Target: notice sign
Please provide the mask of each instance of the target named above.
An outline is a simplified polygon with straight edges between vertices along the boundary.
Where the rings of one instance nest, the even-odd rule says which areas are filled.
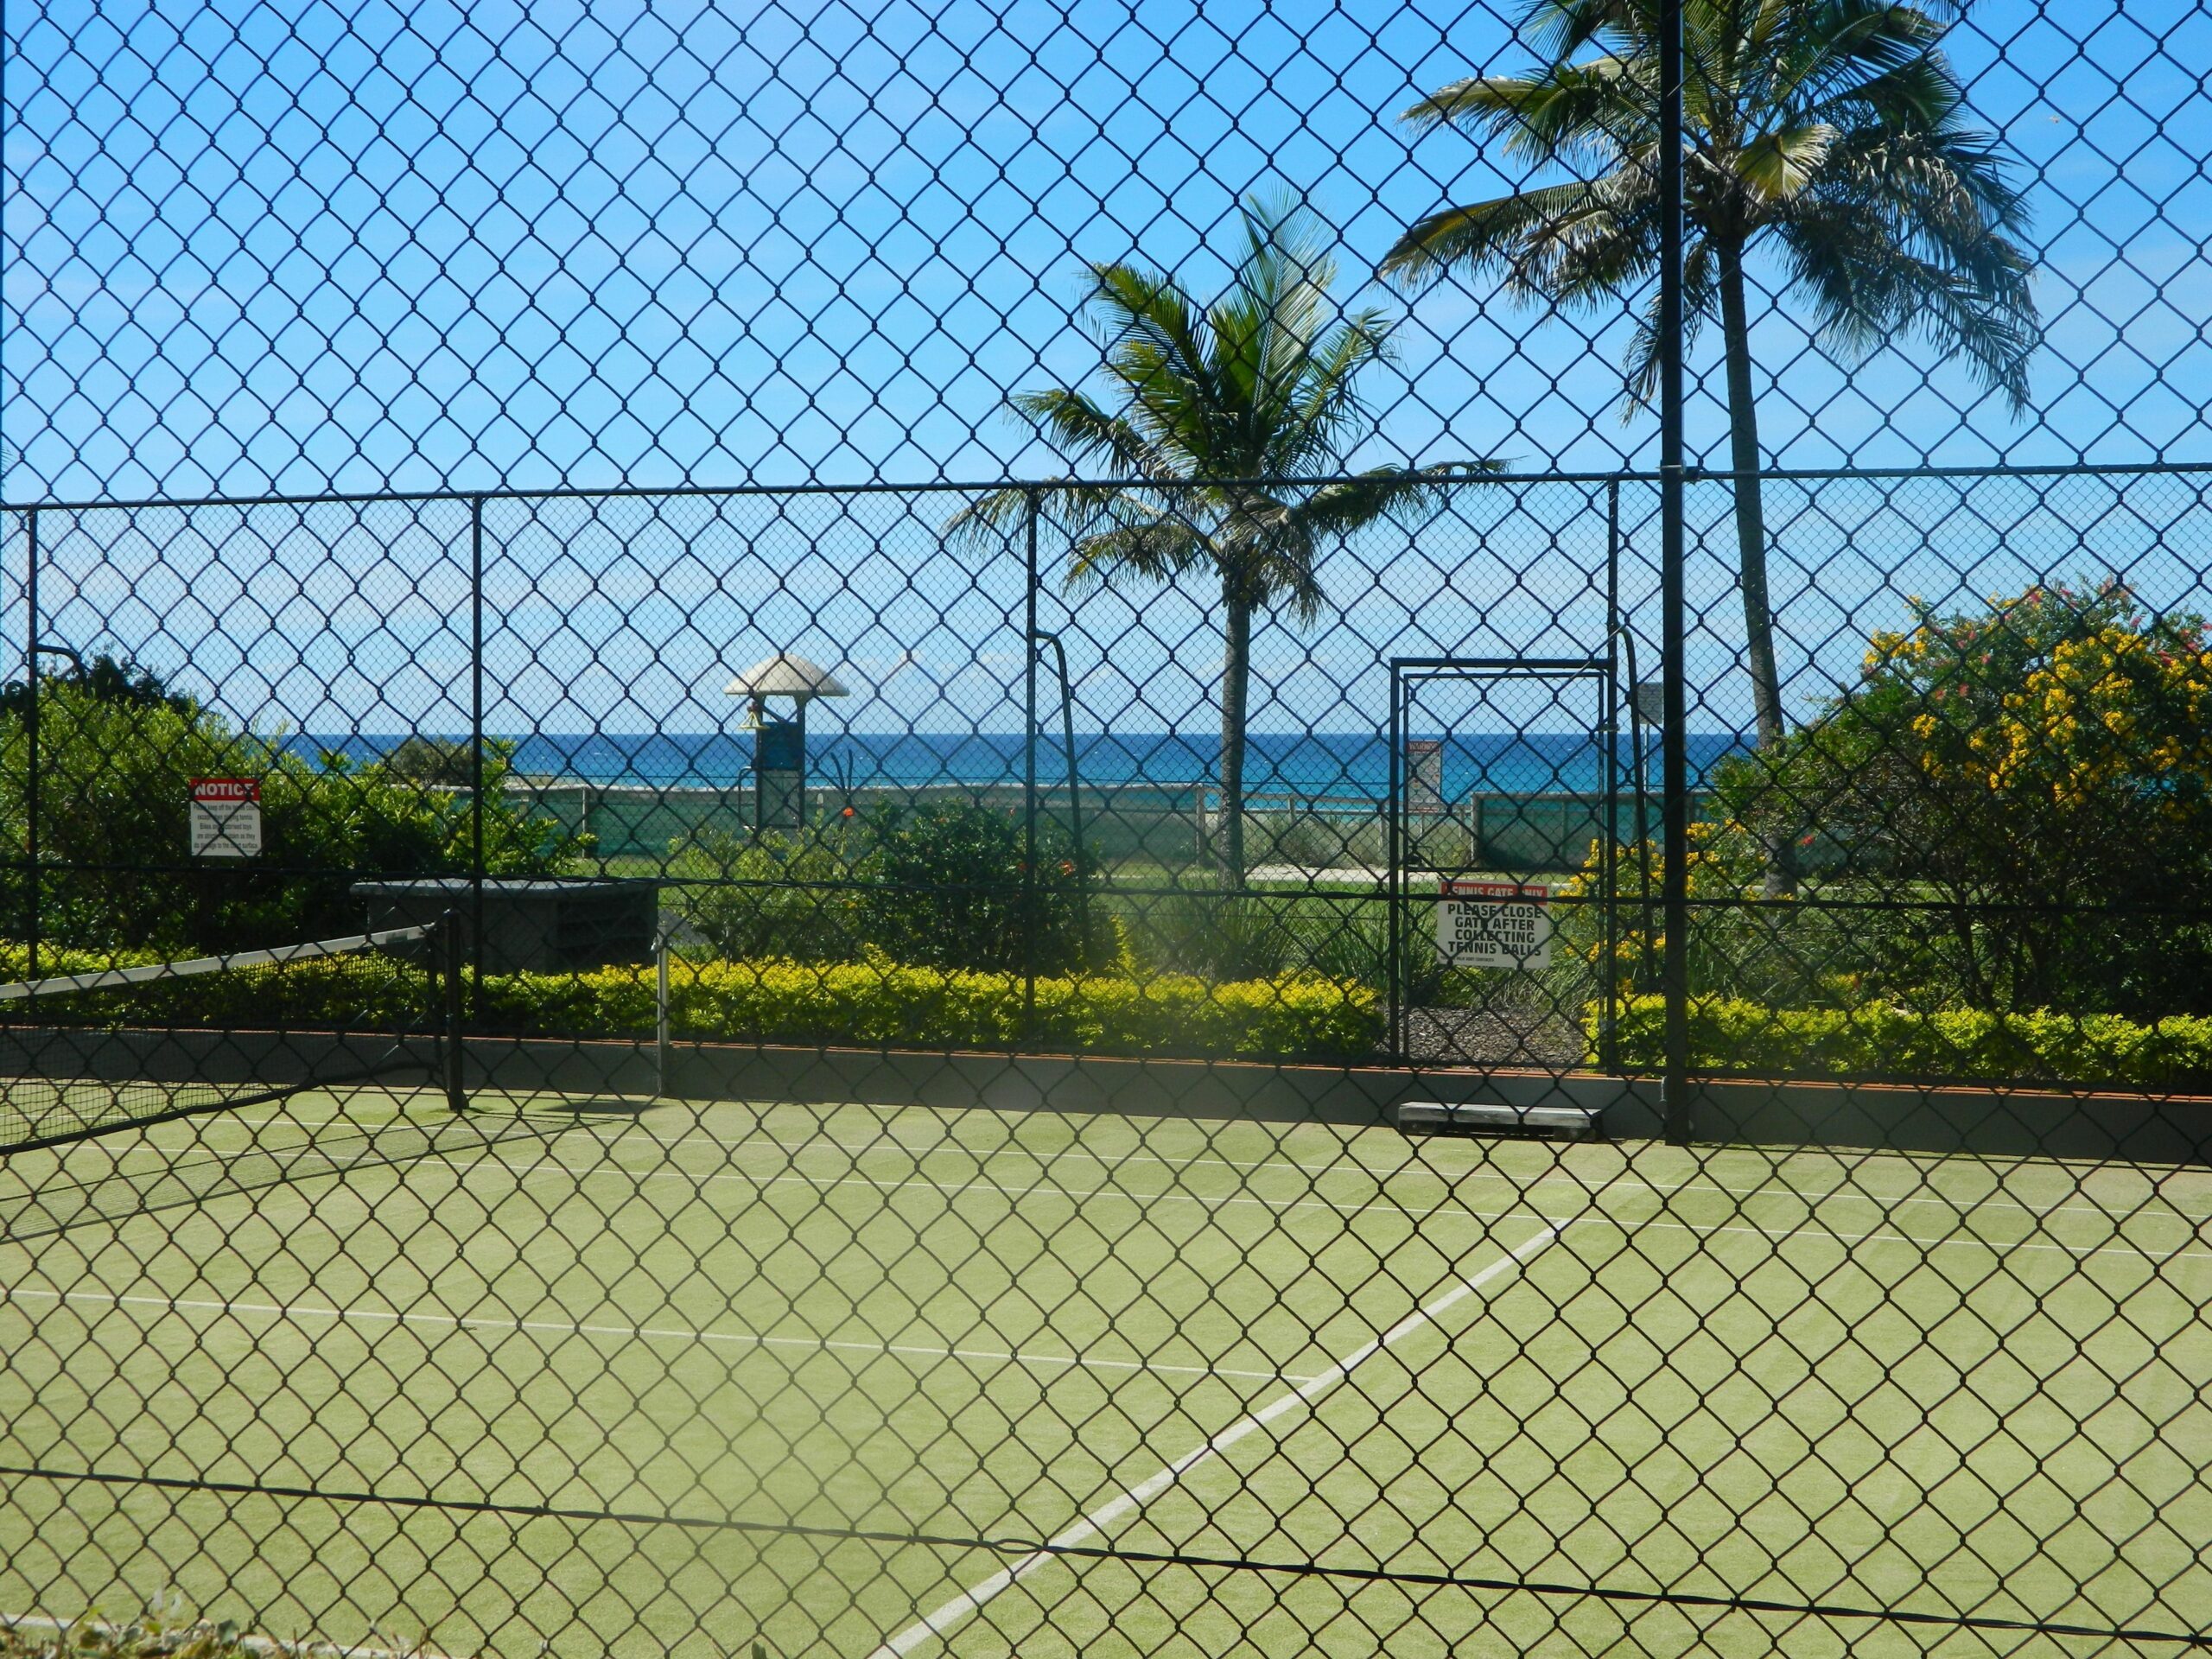
[[[192,780],[189,827],[190,850],[193,856],[219,859],[254,857],[262,852],[263,842],[259,782],[250,779],[196,779]]]
[[[1459,967],[1534,970],[1550,964],[1554,922],[1548,908],[1549,887],[1541,883],[1447,880],[1440,881],[1437,919],[1438,950],[1442,963]]]

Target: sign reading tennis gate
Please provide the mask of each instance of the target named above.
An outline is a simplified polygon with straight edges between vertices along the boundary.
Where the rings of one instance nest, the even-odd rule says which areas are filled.
[[[189,830],[190,850],[193,856],[210,858],[246,858],[260,855],[263,846],[259,781],[248,779],[195,779],[192,780]]]
[[[1440,957],[1445,963],[1460,967],[1530,970],[1544,968],[1550,963],[1553,928],[1548,884],[1442,880],[1437,909],[1437,938]]]

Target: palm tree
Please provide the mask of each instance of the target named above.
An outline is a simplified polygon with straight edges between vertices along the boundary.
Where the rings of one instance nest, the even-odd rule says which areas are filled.
[[[1962,90],[1941,48],[1944,28],[1927,10],[1873,0],[1684,0],[1685,315],[1689,333],[1718,308],[1722,330],[1747,655],[1760,745],[1770,751],[1787,734],[1773,640],[1749,321],[1747,258],[1755,244],[1771,244],[1788,285],[1809,297],[1823,343],[1855,356],[1913,330],[2024,410],[2027,360],[2039,337],[2026,256],[2011,238],[2028,220],[2022,197],[2006,180],[1995,138],[1967,124]],[[1526,18],[1548,60],[1526,77],[1475,77],[1445,87],[1402,113],[1417,130],[1452,124],[1497,140],[1522,163],[1563,165],[1580,177],[1436,213],[1409,228],[1383,261],[1383,273],[1415,287],[1453,270],[1501,271],[1510,291],[1553,304],[1605,301],[1654,274],[1659,249],[1659,0],[1535,0]],[[1656,302],[1640,316],[1627,363],[1631,410],[1652,394],[1662,362]],[[1794,843],[1769,849],[1768,891],[1794,887]]]
[[[1223,882],[1243,885],[1243,768],[1253,620],[1282,604],[1303,622],[1318,617],[1325,603],[1315,566],[1331,545],[1391,514],[1433,513],[1468,476],[1497,469],[1493,461],[1417,468],[1380,467],[1347,475],[1344,458],[1370,429],[1355,386],[1363,369],[1389,359],[1391,321],[1377,308],[1340,315],[1328,296],[1337,271],[1323,228],[1311,214],[1283,198],[1241,207],[1245,245],[1228,292],[1202,308],[1172,276],[1129,263],[1093,264],[1086,301],[1102,346],[1105,402],[1075,388],[1052,387],[1016,395],[1010,406],[1077,469],[1096,468],[1117,481],[1007,487],[957,514],[948,531],[969,537],[1001,533],[1034,507],[1071,537],[1067,582],[1079,590],[1120,573],[1164,582],[1198,571],[1217,582],[1224,637],[1218,776],[1223,812]]]

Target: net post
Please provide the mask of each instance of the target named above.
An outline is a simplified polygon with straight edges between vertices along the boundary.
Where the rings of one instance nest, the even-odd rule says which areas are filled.
[[[462,941],[458,910],[448,908],[442,914],[436,936],[440,963],[441,1022],[440,1042],[442,1077],[448,1109],[457,1113],[467,1110],[468,1103],[463,1082]]]
[[[668,1099],[671,1065],[670,963],[670,928],[663,918],[655,929],[656,1002],[655,1098]]]

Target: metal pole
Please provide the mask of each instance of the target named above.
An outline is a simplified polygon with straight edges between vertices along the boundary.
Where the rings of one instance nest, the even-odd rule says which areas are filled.
[[[1033,651],[1037,641],[1049,644],[1054,652],[1060,696],[1064,747],[1070,797],[1070,833],[1073,845],[1079,933],[1085,965],[1090,964],[1090,937],[1088,923],[1087,883],[1083,867],[1078,769],[1072,719],[1072,693],[1064,643],[1058,632],[1032,629]]]
[[[1400,772],[1403,721],[1402,705],[1403,695],[1401,669],[1394,663],[1390,668],[1385,814],[1386,842],[1386,948],[1388,955],[1386,982],[1389,1000],[1392,1058],[1403,1064],[1406,1056],[1403,969],[1405,918],[1402,913],[1403,899],[1401,868]]]
[[[1681,341],[1684,321],[1682,287],[1684,182],[1683,0],[1661,0],[1659,13],[1661,245],[1660,280],[1662,678],[1663,949],[1664,1052],[1662,1103],[1666,1138],[1675,1145],[1688,1144],[1694,1130],[1688,1088],[1688,911],[1687,889],[1689,813],[1686,744],[1684,416]]]
[[[1653,985],[1652,957],[1656,920],[1651,867],[1651,833],[1647,773],[1648,743],[1640,692],[1641,686],[1634,630],[1623,629],[1630,692],[1631,784],[1634,803],[1637,855],[1638,861],[1641,935],[1636,983],[1638,991],[1649,992]]]
[[[670,971],[670,931],[664,920],[656,929],[656,1098],[669,1098],[669,1079],[671,1065]]]
[[[1021,1029],[1025,1044],[1033,1038],[1035,1021],[1036,967],[1037,855],[1037,691],[1036,652],[1033,643],[1025,652],[1025,706],[1024,783],[1025,823],[1022,894],[1023,908],[1023,1015]],[[1026,639],[1033,642],[1038,631],[1038,498],[1033,488],[1026,494]]]
[[[440,1045],[443,1083],[448,1108],[454,1112],[466,1111],[468,1104],[463,1081],[462,942],[458,911],[449,908],[442,914],[437,942],[441,962],[442,1030]]]
[[[472,794],[471,927],[473,994],[479,1014],[481,1010],[485,932],[486,877],[485,830],[486,803],[484,704],[484,498],[480,494],[471,499],[471,723]]]
[[[41,779],[39,666],[39,514],[35,509],[27,512],[25,737],[26,749],[26,906],[24,920],[27,950],[26,979],[35,981],[40,976],[41,907]]]
[[[1605,1071],[1618,1071],[1618,855],[1620,613],[1618,583],[1618,480],[1607,486],[1606,663],[1601,721],[1603,736],[1600,883],[1603,906],[1603,1006],[1599,1062]]]

